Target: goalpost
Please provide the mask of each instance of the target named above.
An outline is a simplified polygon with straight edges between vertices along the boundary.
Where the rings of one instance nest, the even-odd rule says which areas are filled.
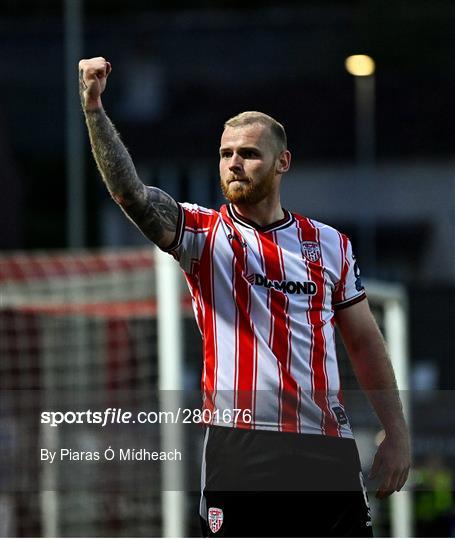
[[[180,275],[176,262],[167,254],[155,247],[158,331],[159,386],[161,401],[160,406],[161,410],[172,410],[181,404],[176,402],[176,398],[183,389],[183,366],[182,351],[183,347],[181,302]],[[179,474],[179,470],[170,463],[164,462],[163,467],[163,486],[162,497],[163,519],[163,536],[176,538],[185,536],[184,517],[184,480]],[[164,426],[163,435],[163,448],[183,448],[183,433],[180,424],[172,426]]]
[[[18,504],[24,513],[17,521],[23,536],[155,536],[188,536],[191,516],[185,514],[185,484],[182,469],[174,468],[172,462],[162,464],[156,480],[161,486],[160,497],[144,491],[133,494],[127,490],[142,483],[139,470],[137,478],[123,477],[121,468],[118,478],[98,477],[99,471],[94,465],[92,475],[85,479],[68,479],[87,482],[87,487],[76,493],[66,491],[61,469],[37,468],[37,450],[40,446],[52,448],[73,442],[65,433],[46,426],[37,427],[40,411],[75,403],[84,406],[87,401],[103,408],[113,403],[117,406],[167,409],[168,390],[182,389],[186,366],[183,351],[193,337],[183,333],[182,322],[190,320],[195,324],[188,300],[188,293],[177,264],[170,256],[152,248],[137,249],[0,255],[0,357],[0,388],[3,397],[0,409],[0,430],[4,444],[3,456],[20,456],[19,460],[7,464],[16,482],[12,487],[20,487],[24,479],[30,483]],[[379,308],[379,322],[388,345],[406,415],[409,423],[408,372],[408,325],[406,291],[400,286],[377,282],[367,282],[366,287],[372,309]],[[393,495],[390,500],[390,530],[393,537],[412,537],[412,518],[411,495],[407,490]],[[152,435],[163,447],[176,448],[184,444],[183,434],[178,425],[176,429],[160,431]],[[98,449],[113,442],[106,435],[86,429],[82,434],[84,443]],[[94,479],[102,483],[103,493],[89,487]],[[13,426],[14,437],[5,437],[7,425]],[[164,390],[156,402],[152,400],[157,388]],[[13,508],[2,508],[2,514],[13,513]],[[173,395],[172,408],[177,404]]]
[[[365,285],[370,303],[381,305],[383,310],[383,319],[382,324],[385,341],[386,341],[394,370],[406,420],[410,429],[412,424],[409,394],[409,339],[407,294],[405,288],[399,285],[375,281],[366,281]],[[405,487],[402,491],[394,493],[390,498],[391,524],[392,537],[402,537],[407,538],[413,536],[412,495]]]

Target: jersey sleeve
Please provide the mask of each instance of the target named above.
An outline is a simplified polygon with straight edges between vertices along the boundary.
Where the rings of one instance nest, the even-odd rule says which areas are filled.
[[[209,232],[215,221],[217,213],[213,210],[208,209],[195,204],[185,203],[178,203],[179,209],[179,215],[175,238],[171,245],[162,250],[169,253],[178,261],[181,269],[190,274],[194,274],[201,257]]]
[[[346,308],[366,298],[366,293],[360,277],[360,269],[352,250],[352,246],[350,241],[345,235],[341,235],[343,248],[342,251],[340,279],[335,288],[332,299],[332,303],[334,310]]]

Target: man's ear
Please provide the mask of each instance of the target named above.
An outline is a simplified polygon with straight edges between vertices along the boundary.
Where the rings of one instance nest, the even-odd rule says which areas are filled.
[[[284,151],[283,150],[277,160],[277,164],[276,171],[278,174],[282,174],[287,172],[289,170],[291,162],[291,153],[287,150]]]

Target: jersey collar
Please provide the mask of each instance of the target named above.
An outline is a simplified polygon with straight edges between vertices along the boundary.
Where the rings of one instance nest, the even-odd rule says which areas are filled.
[[[233,220],[237,222],[246,227],[255,229],[261,232],[269,232],[282,229],[289,226],[294,220],[292,214],[287,210],[283,208],[284,216],[283,218],[266,226],[262,226],[249,219],[242,216],[237,212],[232,204],[228,204],[227,207],[228,213]]]

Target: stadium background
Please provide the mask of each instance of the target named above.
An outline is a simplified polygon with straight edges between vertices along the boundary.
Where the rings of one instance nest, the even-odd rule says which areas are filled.
[[[119,129],[144,180],[168,191],[176,198],[216,207],[220,204],[217,171],[217,150],[222,121],[242,110],[261,109],[282,121],[287,129],[294,167],[283,183],[283,203],[288,208],[331,224],[351,235],[364,276],[405,285],[409,300],[410,356],[414,443],[415,530],[417,535],[455,536],[453,490],[455,459],[453,306],[455,287],[455,188],[454,175],[455,5],[452,1],[275,2],[109,2],[92,0],[83,6],[82,57],[104,55],[114,66],[104,99],[105,107]],[[154,305],[147,272],[154,273],[148,245],[108,197],[91,160],[86,136],[83,149],[85,230],[78,245],[69,246],[67,187],[67,130],[64,2],[2,1],[0,8],[0,147],[2,204],[0,246],[0,287],[21,297],[21,310],[11,308],[2,293],[0,338],[1,440],[4,450],[0,470],[32,478],[40,474],[33,448],[38,444],[35,421],[42,399],[40,388],[44,369],[40,362],[43,331],[54,348],[63,352],[73,338],[81,356],[90,355],[84,375],[58,351],[52,358],[52,368],[61,381],[100,380],[106,381],[100,351],[109,369],[105,391],[112,402],[135,406],[146,403],[156,383]],[[138,496],[121,499],[112,494],[92,504],[94,518],[62,521],[60,532],[63,536],[160,535],[160,514],[150,510],[157,501]],[[354,79],[343,67],[346,56],[357,53],[367,53],[376,60],[376,88],[373,154],[363,155],[356,140]],[[41,536],[43,529],[38,496],[25,480],[22,490],[2,477],[0,536]],[[185,318],[185,353],[187,385],[198,386],[200,346],[192,319]],[[68,315],[73,302],[83,304],[96,289],[101,297],[90,308],[104,315],[103,323],[84,308],[87,331],[81,335],[78,321]],[[194,496],[188,496],[188,534],[197,534]],[[15,439],[26,449],[27,463],[17,461],[10,472]],[[387,503],[378,507],[378,531],[387,534]],[[67,300],[51,286],[63,276],[71,285]],[[105,305],[102,289],[127,288],[129,296],[119,291]],[[39,276],[46,276],[46,290],[37,291],[29,284]],[[62,495],[66,512],[81,502]],[[91,289],[80,283],[92,279]],[[20,439],[25,428],[29,439]]]

